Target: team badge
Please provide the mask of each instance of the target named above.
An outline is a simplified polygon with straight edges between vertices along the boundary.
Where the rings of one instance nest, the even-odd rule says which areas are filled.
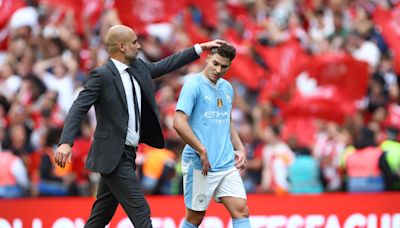
[[[221,98],[217,98],[217,106],[220,108],[224,107],[223,106],[223,100]]]
[[[227,93],[226,98],[226,99],[228,103],[232,103],[232,99]]]
[[[203,194],[201,194],[197,196],[196,201],[198,204],[205,204],[207,199],[207,196]]]

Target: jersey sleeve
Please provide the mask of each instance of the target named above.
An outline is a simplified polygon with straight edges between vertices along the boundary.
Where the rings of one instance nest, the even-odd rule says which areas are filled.
[[[198,84],[193,81],[189,81],[184,84],[184,85],[180,93],[178,101],[176,107],[176,111],[181,111],[185,113],[185,114],[189,116],[192,114],[193,108],[196,102],[198,91]]]

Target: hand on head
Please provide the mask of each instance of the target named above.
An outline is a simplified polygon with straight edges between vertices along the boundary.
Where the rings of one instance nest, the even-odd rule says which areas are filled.
[[[226,43],[227,43],[226,41],[218,39],[210,41],[209,42],[201,43],[200,46],[201,47],[203,51],[213,49],[211,48],[216,48],[220,46],[221,44]]]

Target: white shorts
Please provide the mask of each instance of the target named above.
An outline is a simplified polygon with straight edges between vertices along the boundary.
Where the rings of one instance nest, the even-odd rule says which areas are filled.
[[[215,172],[208,172],[208,175],[204,176],[201,171],[194,168],[192,164],[183,162],[182,165],[183,180],[184,196],[185,206],[190,209],[196,211],[205,211],[207,208],[213,196],[216,202],[221,202],[220,197],[230,196],[240,198],[247,199],[246,194],[242,180],[238,170],[234,167],[231,169],[225,171]]]

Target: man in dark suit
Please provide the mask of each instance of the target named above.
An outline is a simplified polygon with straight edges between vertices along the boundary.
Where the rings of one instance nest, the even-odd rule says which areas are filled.
[[[91,106],[94,105],[96,111],[97,125],[94,135],[94,139],[86,161],[86,167],[90,170],[101,174],[97,197],[85,227],[104,227],[110,222],[119,203],[120,203],[135,227],[142,228],[152,227],[151,223],[149,206],[145,199],[135,173],[136,166],[135,161],[137,147],[140,142],[158,148],[164,147],[164,140],[160,126],[158,110],[156,105],[152,80],[177,69],[199,58],[200,52],[219,46],[224,41],[216,40],[199,44],[154,63],[148,63],[137,58],[140,47],[137,36],[131,28],[121,25],[117,25],[110,28],[105,37],[105,45],[110,57],[105,64],[91,71],[85,86],[71,107],[66,119],[60,141],[59,147],[56,152],[55,161],[60,167],[64,167],[66,162],[70,162],[72,143],[82,121]]]

